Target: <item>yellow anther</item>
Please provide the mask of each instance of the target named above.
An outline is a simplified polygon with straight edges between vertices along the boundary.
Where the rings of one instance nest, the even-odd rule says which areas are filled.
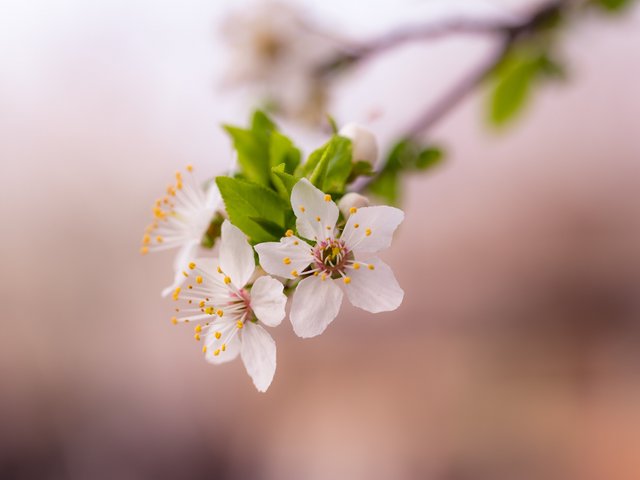
[[[320,216],[316,216],[316,221],[321,222],[321,217]]]
[[[172,297],[174,300],[178,300],[178,297],[180,293],[181,289],[182,288],[178,287],[174,290]]]
[[[327,194],[325,194],[324,199],[327,202],[331,201],[331,195]]]
[[[222,332],[216,331],[215,334],[214,333],[216,339],[220,339],[222,334],[220,333]]]
[[[367,228],[365,231],[365,235],[368,236],[370,236],[372,232],[371,229]]]
[[[304,213],[306,209],[305,208],[304,206],[300,205],[299,208],[302,213]]]
[[[183,184],[182,181],[178,181],[176,185],[176,189],[179,190],[180,190],[183,188]]]
[[[140,248],[140,253],[143,255],[147,254],[149,252],[149,248],[146,246],[144,246]]]
[[[224,312],[222,311],[224,310],[218,309],[217,312],[216,312],[219,317],[222,317]]]
[[[202,308],[205,306],[206,302],[204,300],[199,302],[199,307]]]
[[[354,228],[357,228],[355,229],[359,228],[360,225],[357,223],[355,223],[354,226]]]
[[[286,231],[285,234],[286,237],[290,237],[293,236],[294,231],[290,229]]]
[[[221,274],[223,273],[223,272],[220,266],[217,267],[217,272]]]
[[[182,272],[182,273],[184,277],[188,277],[188,273],[185,271]]]
[[[186,167],[186,169],[188,172],[192,172],[193,170],[193,166],[190,164],[189,163]]]
[[[283,263],[287,265],[289,265],[291,263],[291,259],[289,257],[285,257],[283,260]]]
[[[297,245],[295,246],[299,245],[299,240],[298,242],[297,240],[293,242],[295,244],[293,245]]]
[[[202,329],[201,325],[197,325],[194,330],[196,334],[197,333],[199,333],[203,330]]]
[[[298,277],[299,275],[297,271],[298,270],[293,270],[292,269],[291,274],[294,277]]]
[[[224,279],[224,283],[228,285],[229,284],[231,283],[231,278],[229,276],[225,276]]]
[[[163,241],[163,237],[161,236],[157,236],[156,239],[157,243],[162,243]]]
[[[207,351],[207,346],[205,345],[203,345],[202,349],[202,353],[206,353]]]
[[[369,270],[373,270],[375,269],[375,265],[371,264],[369,264],[368,267]]]
[[[243,327],[243,322],[239,320],[236,323],[236,325],[238,329],[242,329]]]
[[[321,276],[321,280],[324,281],[325,281],[327,277],[326,273],[322,273]]]
[[[344,283],[347,284],[351,283],[351,278],[347,276],[346,275],[343,279]]]
[[[193,285],[188,285],[188,289],[193,289]]]
[[[319,271],[318,273],[317,271],[313,273],[314,276],[318,276],[319,275]]]
[[[150,235],[149,234],[145,234],[143,237],[142,241],[143,245],[146,245],[150,243],[151,239]]]
[[[327,230],[331,230],[331,226],[326,226],[326,228]]]
[[[360,269],[360,264],[356,262],[356,263],[353,264],[353,268],[356,270]]]
[[[175,174],[175,176],[176,180],[180,181],[182,178],[182,173],[180,171],[176,171]]]
[[[171,323],[175,325],[178,323],[177,316],[176,318],[175,316],[171,318]]]
[[[214,356],[218,356],[220,354],[220,350],[218,349],[217,348],[214,352]]]
[[[202,284],[203,283],[203,279],[202,276],[197,276],[196,279],[196,281],[198,284]]]
[[[355,214],[357,212],[357,208],[355,207],[351,207],[349,210],[350,214]]]
[[[213,307],[211,306],[210,306],[206,308],[205,311],[206,314],[213,315],[215,311]]]
[[[196,341],[200,341],[200,336],[197,332],[194,336],[194,338]]]
[[[194,262],[190,262],[192,263],[189,263],[188,268],[192,270],[196,268],[196,264]]]
[[[221,347],[221,349],[223,352],[226,351],[226,344],[222,344]]]

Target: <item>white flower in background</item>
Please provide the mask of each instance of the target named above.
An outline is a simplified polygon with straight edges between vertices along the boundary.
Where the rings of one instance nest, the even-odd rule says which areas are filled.
[[[146,227],[142,241],[141,254],[170,249],[179,249],[174,262],[175,277],[172,285],[163,290],[162,295],[167,296],[182,280],[181,267],[193,257],[205,234],[216,211],[221,205],[221,195],[213,182],[207,190],[198,184],[193,175],[193,167],[189,165],[185,176],[180,172],[176,172],[176,182],[168,187],[166,195],[155,202],[153,210],[154,218],[151,224]]]
[[[230,69],[227,73],[226,84],[234,86],[244,84],[255,88],[260,96],[282,114],[301,120],[315,121],[324,115],[327,96],[324,80],[317,75],[317,69],[331,58],[335,51],[334,42],[326,36],[320,33],[309,24],[300,10],[291,5],[275,1],[258,2],[249,10],[230,16],[223,25],[222,32],[230,47]]]
[[[235,359],[239,353],[246,369],[257,389],[262,392],[266,391],[274,376],[276,365],[276,347],[273,339],[261,325],[274,327],[280,324],[285,315],[286,296],[283,292],[283,284],[270,276],[260,276],[254,281],[252,286],[248,286],[256,270],[253,250],[240,230],[225,220],[222,226],[219,259],[207,258],[198,259],[184,266],[183,276],[184,284],[174,290],[173,299],[186,301],[188,306],[183,309],[176,309],[177,313],[172,322],[197,322],[195,329],[195,338],[204,342],[203,351],[207,360],[215,365]]]
[[[378,147],[375,135],[369,130],[354,123],[349,123],[340,129],[339,135],[350,139],[352,143],[352,159],[354,162],[359,161],[364,161],[369,162],[374,167],[378,158]]]
[[[404,217],[404,213],[399,209],[387,206],[366,207],[358,209],[354,206],[341,234],[336,233],[336,224],[339,215],[338,208],[331,198],[312,185],[308,180],[302,179],[294,186],[291,196],[292,205],[297,218],[297,229],[301,236],[315,242],[314,246],[293,235],[292,230],[279,242],[269,242],[256,245],[262,268],[270,274],[289,279],[302,278],[295,290],[290,315],[294,330],[299,337],[312,337],[321,333],[337,315],[340,308],[344,292],[354,306],[373,313],[395,310],[401,303],[404,293],[388,266],[372,254],[387,248],[391,242],[393,233]]]

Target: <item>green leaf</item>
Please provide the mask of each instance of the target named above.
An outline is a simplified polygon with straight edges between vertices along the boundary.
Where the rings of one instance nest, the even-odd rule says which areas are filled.
[[[436,147],[430,147],[423,150],[419,153],[417,158],[415,162],[415,165],[418,170],[425,170],[441,163],[444,157],[442,150]]]
[[[617,12],[621,11],[633,3],[633,0],[592,0],[592,4],[601,9],[610,12]]]
[[[371,176],[374,174],[373,167],[369,162],[360,160],[352,164],[352,168],[346,183],[349,184],[356,180],[359,176]]]
[[[272,168],[272,172],[273,176],[272,180],[277,189],[280,193],[283,198],[289,201],[293,187],[300,179],[290,174],[285,171],[285,164],[283,163]]]
[[[532,85],[543,64],[540,53],[534,53],[524,49],[515,49],[507,55],[495,73],[495,84],[489,100],[489,118],[491,123],[497,126],[502,126],[516,117],[527,104]]]
[[[351,141],[344,137],[334,135],[324,146],[312,153],[300,172],[301,176],[306,176],[316,186],[322,191],[339,194],[343,193],[352,168],[352,150]]]
[[[293,143],[290,139],[278,131],[275,130],[271,132],[269,143],[269,148],[270,166],[272,168],[283,163],[285,164],[285,172],[292,174],[296,169],[300,163],[301,159],[301,152]]]
[[[384,170],[369,184],[367,188],[370,192],[392,205],[398,204],[399,196],[399,175],[397,170],[390,169],[388,170]]]
[[[256,136],[252,130],[248,130],[233,126],[225,125],[224,128],[231,137],[236,151],[241,174],[245,178],[249,180],[260,184],[267,185],[270,178],[269,171],[270,167],[269,162],[269,151],[265,142],[260,136]]]
[[[290,204],[273,191],[261,185],[230,177],[220,176],[215,179],[222,196],[231,223],[241,229],[249,238],[252,244],[268,241],[274,241],[279,239],[281,235],[286,229],[289,216]],[[265,222],[269,222],[281,227],[280,235],[276,236],[264,228]]]

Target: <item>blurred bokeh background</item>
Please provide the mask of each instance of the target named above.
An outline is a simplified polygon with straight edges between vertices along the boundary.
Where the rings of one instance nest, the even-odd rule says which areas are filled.
[[[638,8],[606,21],[594,15],[567,30],[561,48],[570,73],[567,82],[541,88],[520,120],[502,132],[486,127],[483,91],[470,97],[430,134],[450,150],[442,167],[405,181],[405,221],[386,256],[407,295],[398,311],[373,316],[346,306],[324,335],[307,341],[295,337],[288,322],[273,332],[278,345],[278,370],[269,392],[257,394],[239,361],[217,368],[204,362],[190,330],[169,323],[172,304],[158,293],[172,279],[171,254],[140,257],[137,248],[153,202],[177,170],[190,162],[205,177],[225,171],[231,159],[230,143],[218,126],[224,122],[245,122],[256,98],[225,85],[226,71],[241,60],[229,54],[221,31],[230,14],[251,13],[255,3],[214,0],[104,2],[5,0],[0,4],[0,153],[2,164],[0,262],[0,479],[137,479],[192,478],[233,479],[634,480],[640,477],[640,17]],[[329,110],[339,122],[356,121],[371,127],[385,148],[456,78],[490,49],[488,40],[466,37],[402,47],[371,59],[340,80],[329,99]],[[355,39],[461,12],[487,16],[514,15],[531,1],[326,1],[321,3],[298,2],[313,21]],[[321,136],[283,120],[283,129],[296,133],[307,153]]]

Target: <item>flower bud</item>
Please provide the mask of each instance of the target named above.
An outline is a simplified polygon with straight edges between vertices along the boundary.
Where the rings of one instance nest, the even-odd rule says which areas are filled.
[[[352,143],[352,158],[353,162],[362,161],[366,161],[373,165],[376,163],[378,155],[378,148],[376,139],[372,132],[354,123],[349,123],[342,128],[339,132],[339,135],[350,139]]]
[[[369,206],[369,202],[368,198],[364,196],[354,192],[346,193],[339,201],[338,206],[341,212],[345,218],[348,218],[353,211],[355,211],[351,209],[356,209]]]

